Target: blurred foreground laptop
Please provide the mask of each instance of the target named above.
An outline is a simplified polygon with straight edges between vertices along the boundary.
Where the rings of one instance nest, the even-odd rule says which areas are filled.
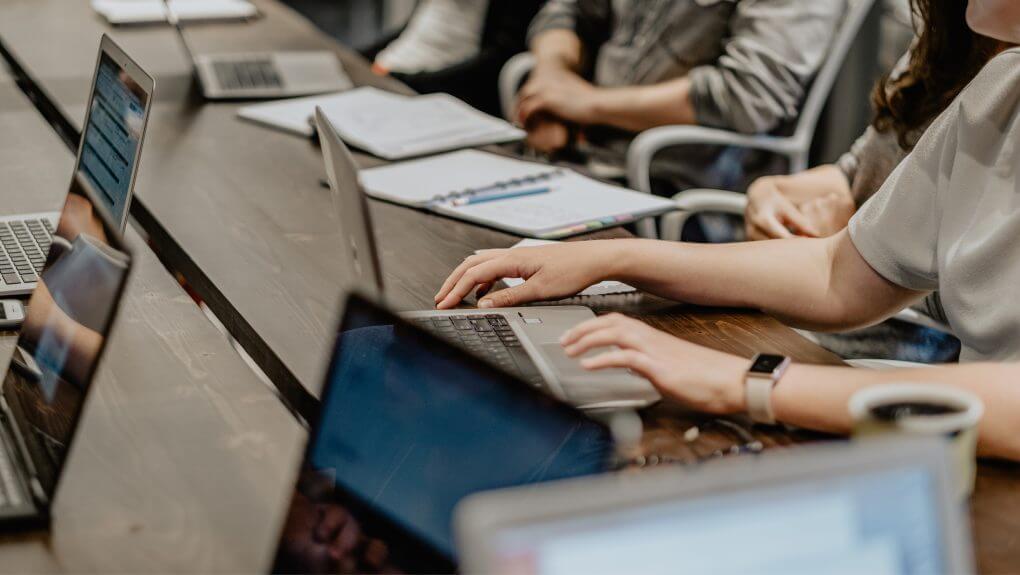
[[[108,37],[104,35],[101,40],[86,116],[75,167],[74,174],[86,178],[100,200],[94,206],[114,222],[118,232],[122,232],[127,222],[137,169],[155,82]],[[0,297],[27,295],[32,293],[49,251],[60,213],[52,212],[0,217]]]
[[[192,50],[177,15],[167,0],[163,0],[168,20],[175,30],[197,77],[205,98],[210,100],[229,99],[263,99],[292,97],[345,90],[351,88],[353,84],[334,53],[326,50],[314,51],[262,52],[201,55]]]
[[[91,184],[86,174],[76,174],[59,221],[53,246],[29,303],[26,318],[0,390],[0,530],[25,529],[48,524],[49,512],[94,374],[112,328],[132,262],[128,249],[123,245],[118,226],[101,206],[107,200]]]
[[[611,435],[605,426],[358,296],[351,296],[346,303],[331,361],[322,390],[320,414],[311,423],[310,438],[284,520],[272,569],[274,573],[429,573],[453,571],[456,560],[451,526],[454,506],[466,495],[489,489],[602,473],[613,465],[615,452]]]
[[[464,572],[503,575],[722,573],[793,575],[824,574],[912,575],[973,572],[967,514],[951,483],[944,443],[937,441],[868,441],[853,445],[811,447],[706,465],[694,471],[664,470],[636,475],[622,474],[479,494],[464,501],[456,511],[456,536]]]
[[[563,401],[584,409],[608,409],[641,408],[657,402],[661,397],[650,383],[626,370],[587,371],[578,360],[567,356],[559,342],[560,337],[569,329],[596,316],[590,309],[580,306],[537,306],[483,310],[421,311],[400,314],[423,328],[459,345],[504,370]],[[341,257],[347,270],[349,287],[384,301],[384,286],[367,198],[359,182],[358,171],[351,153],[321,109],[317,109],[315,119],[343,239]]]

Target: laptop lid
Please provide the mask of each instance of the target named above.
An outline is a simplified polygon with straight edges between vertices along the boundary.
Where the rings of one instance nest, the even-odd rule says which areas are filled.
[[[83,176],[96,194],[95,208],[103,211],[116,225],[116,229],[123,231],[127,223],[144,135],[152,102],[154,80],[145,72],[105,34],[101,40],[86,116],[74,172]]]
[[[380,572],[449,572],[456,560],[451,528],[453,506],[468,494],[500,486],[520,485],[604,472],[613,456],[613,443],[606,427],[411,325],[358,295],[349,297],[322,393],[322,401],[284,522],[273,566],[273,573]]]
[[[695,470],[665,470],[636,475],[616,474],[591,480],[567,481],[555,486],[505,490],[470,497],[457,509],[456,530],[465,572],[493,574],[628,573],[774,573],[778,575],[826,573],[874,573],[905,574],[964,573],[973,571],[964,505],[954,496],[945,445],[936,439],[807,447],[707,465]]]
[[[28,305],[26,317],[2,385],[3,407],[23,453],[35,497],[45,506],[52,499],[78,426],[80,415],[113,324],[132,261],[116,225],[101,207],[103,201],[82,174],[77,174],[67,197],[45,266]]]
[[[330,186],[335,214],[339,222],[342,239],[340,256],[345,270],[346,290],[370,295],[379,302],[383,300],[384,284],[367,195],[363,192],[358,173],[358,169],[352,154],[327,116],[320,107],[316,107],[315,121]]]

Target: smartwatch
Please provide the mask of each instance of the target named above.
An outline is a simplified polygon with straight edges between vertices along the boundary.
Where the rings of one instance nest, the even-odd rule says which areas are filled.
[[[791,363],[791,359],[785,356],[764,354],[759,354],[754,359],[745,379],[746,398],[748,414],[755,423],[775,424],[776,422],[771,403],[772,391]]]

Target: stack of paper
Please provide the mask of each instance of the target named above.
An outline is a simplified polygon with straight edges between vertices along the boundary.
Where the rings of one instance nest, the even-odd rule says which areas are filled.
[[[525,237],[544,239],[556,239],[625,224],[646,217],[659,215],[676,209],[675,203],[670,200],[608,184],[589,178],[572,170],[509,158],[475,150],[466,150],[364,170],[359,174],[367,195],[397,203],[430,210],[448,216],[510,232]],[[458,204],[453,193],[495,188],[508,195],[505,199]],[[543,184],[527,183],[540,178]]]
[[[246,0],[170,0],[171,6],[181,21],[235,20],[255,17],[259,13],[254,5]],[[167,20],[166,10],[163,0],[92,0],[91,4],[94,10],[105,18],[112,24],[142,24],[163,22]]]
[[[321,107],[347,143],[385,159],[396,160],[446,151],[519,140],[526,134],[505,121],[485,114],[446,93],[411,97],[399,95],[368,87],[339,94],[309,97],[244,107],[238,111],[239,117],[300,135],[311,136],[314,132],[310,121],[316,106]]]

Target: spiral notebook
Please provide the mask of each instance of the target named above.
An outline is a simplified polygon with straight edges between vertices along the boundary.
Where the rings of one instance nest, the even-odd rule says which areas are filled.
[[[361,171],[361,180],[367,194],[376,198],[427,210],[527,237],[543,239],[554,239],[621,225],[674,210],[676,205],[672,201],[594,180],[569,169],[510,158],[475,150],[467,150]],[[486,201],[472,203],[481,197]]]

